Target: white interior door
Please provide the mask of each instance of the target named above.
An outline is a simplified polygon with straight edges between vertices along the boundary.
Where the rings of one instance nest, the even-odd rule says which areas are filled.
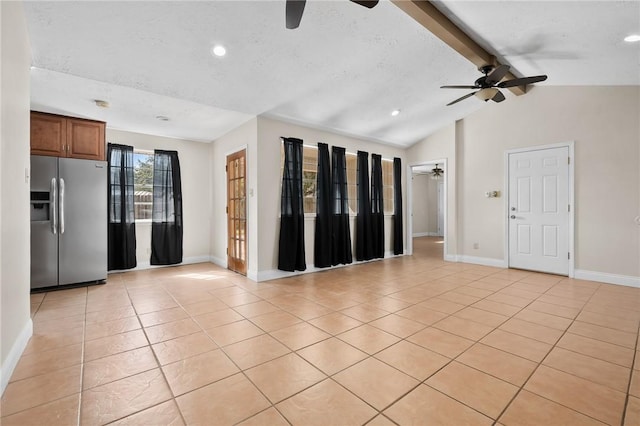
[[[509,202],[508,220],[509,256],[509,267],[566,275],[569,273],[569,147],[559,147],[514,153],[510,153],[508,158]]]

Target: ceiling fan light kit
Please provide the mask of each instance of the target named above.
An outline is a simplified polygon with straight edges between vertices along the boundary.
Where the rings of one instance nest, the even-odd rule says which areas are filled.
[[[493,99],[498,93],[500,93],[498,89],[496,88],[485,88],[475,92],[475,96],[486,102]]]

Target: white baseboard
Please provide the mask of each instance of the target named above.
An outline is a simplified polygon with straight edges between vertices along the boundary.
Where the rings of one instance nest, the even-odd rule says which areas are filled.
[[[640,288],[640,277],[615,274],[593,271],[575,269],[573,278],[578,279],[627,286]],[[453,262],[460,262],[502,268],[509,268],[506,260],[478,257],[463,255],[445,255],[443,260]]]
[[[394,257],[404,256],[404,253],[400,255],[394,255],[392,251],[385,252],[385,258],[378,258],[366,261],[355,261],[349,264],[344,264],[323,268],[318,268],[314,266],[308,266],[305,271],[299,271],[291,272],[279,270],[278,269],[262,271],[258,271],[255,281],[259,282],[282,278],[317,272],[324,271],[360,264],[374,262]],[[253,280],[253,278],[248,273],[248,277]]]
[[[10,350],[0,369],[0,395],[2,395],[8,384],[12,374],[33,333],[33,323],[30,317],[24,326]]]
[[[503,259],[499,259],[478,257],[465,255],[458,256],[459,262],[461,262],[486,266],[501,268],[508,268],[507,262]]]
[[[226,269],[228,266],[227,259],[225,258],[221,258],[214,256],[209,256],[209,261],[214,264]]]
[[[593,271],[582,270],[576,269],[575,271],[574,278],[577,279],[601,282],[606,283],[640,288],[640,277],[615,274]]]
[[[258,272],[254,270],[249,270],[248,269],[246,277],[255,282],[258,282]]]
[[[211,262],[211,256],[195,256],[191,257],[183,258],[182,262],[178,264],[172,265],[151,265],[150,262],[137,262],[137,266],[135,268],[123,270],[112,270],[107,273],[113,273],[135,271],[151,269],[183,265],[200,263]]]
[[[444,260],[450,262],[458,262],[458,256],[456,255],[449,254],[445,254],[444,256]]]
[[[413,233],[412,236],[414,238],[429,236],[435,237],[442,236],[437,233],[439,232],[421,232],[419,233]]]
[[[452,262],[459,262],[487,266],[501,268],[507,268],[508,266],[506,261],[502,259],[498,259],[479,257],[464,255],[450,255],[448,254],[444,256],[444,260]]]

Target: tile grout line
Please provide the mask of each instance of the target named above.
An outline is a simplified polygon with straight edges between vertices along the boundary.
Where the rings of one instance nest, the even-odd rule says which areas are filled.
[[[623,407],[623,411],[621,421],[621,426],[625,425],[626,414],[629,402],[630,397],[630,393],[634,371],[635,364],[637,360],[638,348],[639,343],[640,345],[640,323],[636,335],[636,342],[635,346],[633,350],[633,357],[629,377],[625,399]]]
[[[77,421],[77,425],[80,426],[82,418],[82,408],[84,381],[85,357],[85,348],[87,325],[87,321],[86,321],[88,305],[88,291],[87,289],[85,304],[85,308],[83,322],[82,344],[81,349],[80,384],[78,403]]]
[[[511,405],[516,398],[524,389],[524,388],[531,378],[540,367],[551,352],[557,347],[557,343],[567,334],[569,329],[577,319],[577,318],[588,303],[595,295],[600,286],[599,285],[586,302],[562,334],[551,347],[544,357],[540,361],[536,367],[519,388],[516,393],[499,415],[494,423],[497,423]],[[579,411],[560,403],[560,402],[551,400],[532,391],[536,395],[554,403],[598,421],[600,421],[585,413]],[[575,377],[581,378],[579,377],[567,372],[561,371],[566,374],[570,374]],[[554,287],[552,287],[542,294],[545,294]],[[545,366],[548,368],[553,368],[551,367]]]

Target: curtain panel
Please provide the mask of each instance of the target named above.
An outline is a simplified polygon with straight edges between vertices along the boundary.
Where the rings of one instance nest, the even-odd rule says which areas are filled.
[[[372,232],[371,223],[371,209],[369,187],[368,156],[368,152],[357,151],[357,184],[358,210],[356,220],[356,260],[361,261],[366,260],[370,260],[374,258],[372,241],[371,236]]]
[[[401,158],[394,158],[393,163],[394,200],[393,240],[393,249],[394,255],[399,255],[403,254],[403,218],[402,195],[402,187],[401,178],[402,174],[401,163]]]
[[[332,265],[347,264],[352,263],[352,248],[350,232],[348,191],[347,182],[346,163],[345,148],[337,147],[332,147],[332,224],[331,228],[332,260]]]
[[[316,216],[315,227],[314,250],[314,266],[323,268],[331,266],[332,262],[332,248],[331,235],[332,219],[331,215],[332,211],[331,197],[332,193],[330,161],[328,145],[323,143],[318,143],[318,158],[316,182]]]
[[[278,269],[292,272],[296,270],[304,271],[306,269],[304,236],[303,184],[302,180],[303,160],[303,140],[295,138],[281,138],[284,146],[284,161],[281,196],[281,211],[279,243]]]
[[[168,265],[181,263],[183,256],[183,222],[182,199],[180,166],[177,151],[154,150],[153,186],[152,225],[150,264],[155,265]]]
[[[130,269],[137,266],[136,255],[136,238],[134,204],[134,169],[133,150],[132,146],[113,144],[109,143],[107,148],[108,174],[108,206],[109,210],[108,219],[108,270],[115,270]]]
[[[371,168],[371,240],[372,254],[374,258],[384,258],[385,247],[384,240],[384,209],[383,192],[382,169],[382,160],[381,155],[373,154],[371,156],[372,163]]]

